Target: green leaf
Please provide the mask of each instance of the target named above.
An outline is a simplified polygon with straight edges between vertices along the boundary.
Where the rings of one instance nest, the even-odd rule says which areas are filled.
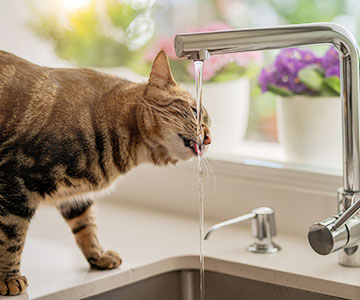
[[[269,84],[271,85],[268,85],[268,90],[273,93],[282,96],[290,96],[294,95],[294,93],[288,89],[286,88],[281,87],[273,85]]]
[[[340,95],[341,90],[340,89],[340,79],[336,76],[332,76],[327,78],[326,78],[324,82],[327,87],[329,87],[332,91],[336,93],[336,95]]]
[[[120,27],[125,30],[133,20],[137,16],[142,12],[138,11],[132,8],[130,5],[123,1],[119,1],[109,0],[107,2],[107,12],[109,17],[112,22],[116,27]]]
[[[257,78],[262,68],[262,66],[254,63],[250,63],[250,64],[246,66],[244,73],[244,76],[248,77],[249,79],[253,79]]]
[[[216,75],[209,80],[208,82],[222,82],[227,81],[234,80],[241,77],[244,73],[245,72],[244,68],[240,67],[240,66],[233,62],[231,62],[223,67],[220,71],[218,71]]]
[[[298,76],[300,81],[309,88],[315,91],[321,91],[324,79],[324,78],[319,72],[317,67],[311,66],[309,66],[302,69],[298,72]]]

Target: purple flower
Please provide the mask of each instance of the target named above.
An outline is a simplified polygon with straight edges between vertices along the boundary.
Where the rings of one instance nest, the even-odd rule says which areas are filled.
[[[267,85],[271,84],[287,89],[296,93],[301,93],[306,90],[306,86],[299,81],[298,74],[299,70],[310,64],[315,64],[319,62],[319,58],[315,54],[308,50],[304,50],[295,48],[288,48],[280,51],[275,60],[274,65],[274,69],[270,72],[266,72],[262,74],[262,90],[265,91],[267,90]],[[268,82],[265,83],[265,78],[271,78],[266,81]]]
[[[319,92],[312,90],[301,81],[299,77],[299,71],[308,66],[313,66],[317,69],[322,69],[326,77],[334,76],[334,75],[339,77],[339,70],[340,66],[337,52],[332,46],[321,59],[311,51],[306,49],[290,48],[284,49],[280,51],[271,67],[264,68],[261,72],[258,79],[262,91],[266,92],[270,85],[284,89],[297,94],[309,94],[313,95]]]
[[[295,48],[288,48],[280,51],[274,63],[275,67],[279,70],[291,73],[295,72],[296,73],[301,69],[309,65],[319,63],[319,58],[312,52],[308,50],[299,49]]]
[[[333,76],[338,76],[336,77],[340,78],[340,68],[339,64],[337,65],[335,65],[330,67],[326,70],[325,77],[327,78]]]
[[[275,84],[274,77],[273,78],[271,69],[262,68],[261,72],[258,79],[261,87],[262,92],[266,92],[269,84]]]
[[[333,47],[330,47],[328,51],[326,53],[321,59],[320,62],[323,68],[326,70],[335,66],[339,66],[339,58],[337,50]]]
[[[326,53],[321,60],[321,64],[324,70],[325,70],[325,74],[326,78],[327,78],[331,76],[336,76],[340,78],[340,67],[339,56],[337,51],[334,47],[330,47],[328,51]]]

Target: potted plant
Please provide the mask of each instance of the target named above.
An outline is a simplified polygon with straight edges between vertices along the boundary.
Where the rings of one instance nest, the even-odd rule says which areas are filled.
[[[212,122],[211,129],[213,142],[211,151],[224,152],[235,152],[246,132],[249,112],[249,77],[262,62],[263,57],[261,52],[249,52],[247,53],[238,53],[223,55],[215,55],[204,61],[203,68],[203,103],[209,113]],[[145,60],[150,64],[154,56],[160,49],[164,49],[168,55],[172,71],[176,80],[193,95],[195,95],[194,72],[194,63],[190,60],[178,59],[174,50],[174,36],[167,38],[159,38],[146,53]],[[199,32],[232,29],[224,23],[212,23],[200,28],[191,29],[187,32]]]
[[[338,53],[334,47],[330,47],[322,57],[309,50],[296,48],[283,49],[276,57],[272,65],[262,69],[258,79],[263,92],[271,92],[279,96],[277,106],[278,139],[284,150],[288,161],[293,163],[308,164],[324,167],[332,167],[337,168],[341,167],[341,144],[341,114],[340,87],[340,67]]]

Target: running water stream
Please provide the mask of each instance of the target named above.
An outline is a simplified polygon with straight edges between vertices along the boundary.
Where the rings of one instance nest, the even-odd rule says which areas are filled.
[[[204,257],[203,241],[204,233],[204,180],[203,176],[202,153],[202,141],[203,141],[201,125],[202,113],[202,71],[203,61],[194,61],[195,69],[196,98],[197,120],[197,148],[198,168],[198,172],[197,176],[198,180],[198,188],[199,210],[199,216],[200,250],[200,300],[205,300],[205,280]]]

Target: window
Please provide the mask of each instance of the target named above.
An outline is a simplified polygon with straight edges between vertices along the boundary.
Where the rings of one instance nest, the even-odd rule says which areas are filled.
[[[187,0],[80,0],[76,1],[60,0],[50,2],[39,0],[25,0],[0,5],[0,11],[9,11],[1,20],[4,37],[0,42],[0,47],[33,61],[54,66],[81,66],[119,68],[123,73],[124,67],[140,75],[147,76],[155,52],[162,47],[168,53],[175,78],[189,89],[193,88],[191,61],[177,60],[172,48],[174,35],[179,32],[218,30],[300,23],[332,21],[342,24],[359,37],[359,22],[357,16],[360,11],[360,6],[356,0],[337,1],[307,0],[204,0],[193,1]],[[273,86],[264,94],[261,89],[266,90],[259,83],[259,78],[267,72],[262,69],[270,67],[282,52],[276,51],[266,51],[212,57],[204,66],[204,103],[212,110],[221,114],[215,117],[213,132],[220,138],[214,144],[213,156],[229,154],[331,169],[341,170],[341,149],[339,137],[339,114],[335,115],[340,101],[333,100],[326,115],[333,126],[328,136],[319,128],[319,135],[306,137],[308,143],[300,143],[300,133],[286,132],[288,128],[299,129],[301,125],[286,125],[289,118],[280,120],[280,116],[295,103],[300,103],[300,98],[290,104],[283,103],[278,94],[287,93]],[[331,78],[317,95],[328,96],[338,97],[333,93],[337,79],[327,75],[328,69],[309,70],[301,75],[310,85],[321,84],[321,76]],[[285,54],[297,58],[304,51],[312,50],[320,59],[330,48],[325,46],[308,48]],[[320,104],[313,104],[311,115],[325,116]],[[293,146],[284,146],[285,137],[292,137]],[[240,100],[230,104],[224,103],[233,101],[232,95],[239,95]],[[309,125],[310,115],[302,119],[303,125]],[[282,75],[283,83],[293,79],[286,75]],[[306,156],[296,159],[296,149]],[[325,141],[334,146],[320,147]],[[14,38],[20,34],[24,37],[20,40]],[[319,136],[322,138],[316,146],[315,142]],[[300,113],[299,106],[292,109]],[[210,104],[210,96],[216,98]],[[319,125],[312,125],[306,129],[314,128]],[[335,111],[334,117],[329,115]],[[312,103],[322,102],[316,100]]]

